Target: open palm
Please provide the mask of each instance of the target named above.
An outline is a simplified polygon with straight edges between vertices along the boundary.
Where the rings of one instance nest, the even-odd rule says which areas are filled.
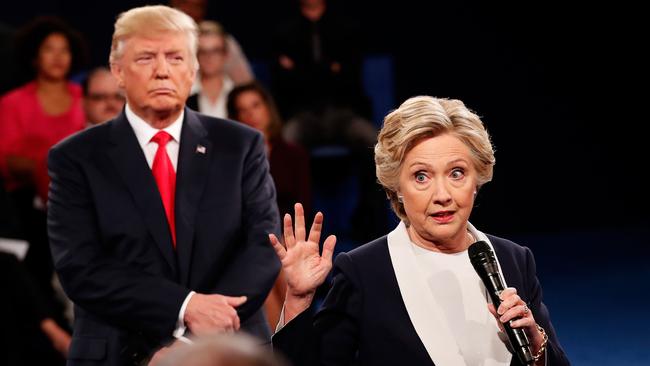
[[[319,252],[319,244],[323,220],[323,216],[320,212],[316,214],[307,239],[306,234],[303,206],[298,203],[295,207],[295,235],[290,214],[285,214],[284,219],[284,242],[286,247],[282,245],[276,236],[272,234],[269,235],[270,241],[282,263],[282,267],[287,280],[288,294],[298,297],[313,295],[318,287],[323,283],[332,267],[332,257],[337,237],[331,235],[324,241],[322,255]]]

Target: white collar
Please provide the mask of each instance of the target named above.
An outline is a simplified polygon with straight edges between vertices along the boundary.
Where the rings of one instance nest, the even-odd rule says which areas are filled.
[[[200,74],[200,71],[198,71],[190,91],[190,95],[198,94],[202,92],[202,86]],[[234,81],[226,74],[224,74],[222,78],[223,79],[222,86],[222,90],[228,90],[233,88],[234,86]]]
[[[134,113],[126,103],[125,110],[126,117],[132,128],[141,147],[146,146],[151,140],[157,132],[162,131],[155,128]],[[184,115],[184,108],[177,119],[171,124],[163,129],[162,130],[170,134],[176,143],[180,143],[180,138]]]

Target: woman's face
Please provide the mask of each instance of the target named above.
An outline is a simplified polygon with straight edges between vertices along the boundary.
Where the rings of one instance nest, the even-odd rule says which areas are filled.
[[[197,58],[199,63],[201,75],[209,77],[219,76],[224,74],[224,68],[226,57],[226,42],[224,36],[214,35],[204,35],[199,37]]]
[[[68,40],[63,34],[57,33],[52,33],[45,38],[39,48],[36,64],[38,75],[45,78],[55,80],[65,79],[70,69],[72,56],[70,50]]]
[[[416,244],[427,248],[443,246],[448,249],[465,250],[468,242],[467,235],[467,222],[473,207],[475,192],[477,185],[477,173],[472,162],[470,150],[461,140],[450,134],[444,134],[434,137],[426,138],[418,142],[406,155],[400,171],[398,194],[403,196],[403,203],[406,214],[411,224],[408,230],[411,238]]]
[[[245,91],[238,96],[235,102],[235,106],[237,113],[238,120],[246,124],[265,133],[270,123],[270,113],[267,104],[259,93],[255,91]]]

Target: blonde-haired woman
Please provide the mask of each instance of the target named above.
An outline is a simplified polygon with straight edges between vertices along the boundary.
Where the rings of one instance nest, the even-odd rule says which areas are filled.
[[[375,148],[375,157],[377,176],[401,222],[391,233],[350,252],[339,255],[336,260],[332,287],[321,309],[313,318],[308,310],[318,285],[323,282],[332,265],[332,254],[336,239],[330,236],[324,241],[322,257],[318,246],[323,217],[318,213],[307,237],[302,208],[296,204],[294,229],[290,215],[284,217],[285,249],[272,234],[271,241],[282,262],[288,285],[281,330],[274,336],[274,346],[286,353],[296,364],[363,365],[518,365],[519,361],[508,349],[509,345],[500,328],[504,322],[511,322],[512,328],[523,328],[528,336],[536,365],[567,365],[568,361],[558,341],[542,298],[540,283],[536,277],[534,260],[530,250],[507,240],[483,233],[468,222],[479,187],[491,180],[495,161],[489,136],[480,119],[460,101],[420,96],[409,99],[386,117]],[[508,288],[501,293],[502,304],[496,311],[488,302],[486,289],[471,265],[467,252],[469,246],[479,240],[487,242],[494,250]]]

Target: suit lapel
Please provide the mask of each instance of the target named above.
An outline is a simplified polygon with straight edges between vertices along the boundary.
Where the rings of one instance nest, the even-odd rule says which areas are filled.
[[[169,228],[160,196],[156,183],[146,161],[144,154],[130,125],[123,112],[114,121],[111,127],[110,140],[113,145],[109,150],[108,154],[129,191],[159,249],[177,278],[177,267]]]
[[[207,132],[204,128],[197,114],[186,108],[184,122],[182,127],[176,181],[175,213],[176,219],[177,251],[181,284],[188,285],[189,281],[191,260],[194,241],[194,228],[198,206],[209,174],[209,165],[213,151],[211,142],[207,138]]]

